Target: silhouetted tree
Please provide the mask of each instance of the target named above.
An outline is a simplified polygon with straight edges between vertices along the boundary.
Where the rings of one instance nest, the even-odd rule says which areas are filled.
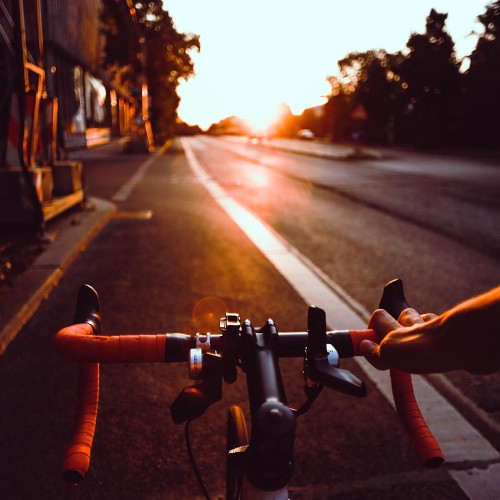
[[[299,117],[297,117],[297,124],[300,129],[309,129],[314,133],[316,137],[321,137],[325,134],[324,119],[324,109],[321,105],[316,107],[310,108],[305,109]]]
[[[151,98],[151,107],[150,112],[153,128],[156,133],[169,136],[174,134],[179,100],[177,89],[180,79],[187,79],[194,74],[194,66],[188,51],[201,48],[198,35],[180,33],[175,29],[172,19],[164,9],[162,0],[134,1],[135,19],[131,16],[126,0],[103,0],[103,9],[101,13],[102,29],[105,39],[105,51],[102,62],[103,66],[124,83],[134,87],[140,86],[144,73],[147,79]]]
[[[132,18],[127,10],[125,2],[118,2],[115,0],[102,0],[102,8],[100,14],[101,28],[105,41],[101,64],[113,74],[120,73],[120,78],[122,82],[135,83],[135,75],[141,71],[141,64],[137,54],[140,54],[139,35],[135,36],[136,32]]]
[[[457,129],[462,120],[460,114],[461,104],[461,76],[459,72],[459,65],[455,57],[454,44],[451,37],[444,29],[447,14],[441,14],[432,9],[426,21],[426,29],[425,34],[411,34],[407,46],[410,50],[408,57],[402,62],[399,68],[399,73],[406,88],[407,115],[406,126],[406,137],[410,142],[426,146],[431,146],[453,142],[458,131]]]
[[[496,1],[486,7],[486,12],[477,18],[483,25],[484,31],[478,39],[476,47],[470,57],[470,66],[466,74],[467,122],[468,136],[474,145],[498,147],[500,128],[500,1]]]
[[[324,108],[325,129],[328,137],[333,141],[338,142],[350,140],[353,129],[352,119],[351,118],[354,108],[352,95],[355,89],[355,87],[342,82],[339,77],[331,76],[327,77],[332,89]]]
[[[353,111],[361,105],[366,112],[367,116],[366,122],[356,122],[351,113],[349,129],[362,128],[368,140],[379,142],[392,142],[395,116],[402,96],[402,82],[397,70],[403,59],[402,54],[388,54],[383,50],[371,50],[363,53],[351,53],[338,62],[342,79],[340,84],[342,92],[350,98],[350,107]]]
[[[177,120],[176,125],[176,135],[193,135],[202,134],[203,130],[197,125],[190,125],[180,120]]]
[[[208,130],[207,133],[211,135],[246,135],[248,132],[248,128],[244,120],[236,116],[231,116],[223,119],[218,122],[211,125]]]

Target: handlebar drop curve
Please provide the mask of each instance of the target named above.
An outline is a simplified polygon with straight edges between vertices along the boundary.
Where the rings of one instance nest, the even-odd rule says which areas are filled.
[[[62,472],[64,478],[68,481],[74,483],[80,482],[88,471],[90,461],[91,449],[96,425],[99,395],[99,363],[80,362],[78,373],[78,388],[75,420],[71,438],[63,461]],[[83,335],[92,335],[92,325],[85,323],[70,326],[74,334]]]

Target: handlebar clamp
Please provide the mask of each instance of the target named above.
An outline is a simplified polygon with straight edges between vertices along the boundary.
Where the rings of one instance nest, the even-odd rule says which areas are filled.
[[[241,323],[239,314],[235,313],[226,313],[225,317],[220,319],[220,328],[224,336],[223,357],[223,378],[226,383],[234,383],[237,378],[237,374],[236,365],[238,357],[238,353]]]

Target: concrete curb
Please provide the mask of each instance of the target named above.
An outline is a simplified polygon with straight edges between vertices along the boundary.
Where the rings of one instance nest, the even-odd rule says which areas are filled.
[[[116,206],[110,202],[92,197],[89,201],[92,208],[77,214],[61,223],[55,241],[38,257],[30,268],[16,280],[13,287],[2,299],[0,306],[0,319],[5,325],[0,332],[0,356],[4,352],[9,344],[38,309],[43,300],[47,298],[70,266],[98,233],[106,224],[116,210]]]
[[[382,154],[373,150],[365,148],[360,148],[356,151],[353,147],[351,151],[337,152],[339,153],[329,152],[325,152],[315,151],[298,148],[268,144],[264,146],[277,151],[282,151],[301,155],[333,160],[342,161],[351,160],[376,159],[378,160],[383,158]]]

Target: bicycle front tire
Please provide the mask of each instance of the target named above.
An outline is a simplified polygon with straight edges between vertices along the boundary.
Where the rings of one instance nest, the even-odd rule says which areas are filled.
[[[241,446],[248,445],[249,441],[248,432],[245,417],[242,409],[238,406],[234,405],[229,408],[227,418],[227,429],[226,450],[227,454],[226,463],[226,499],[234,500],[238,498],[242,480],[242,473],[235,468],[234,462],[229,455],[230,451]]]

